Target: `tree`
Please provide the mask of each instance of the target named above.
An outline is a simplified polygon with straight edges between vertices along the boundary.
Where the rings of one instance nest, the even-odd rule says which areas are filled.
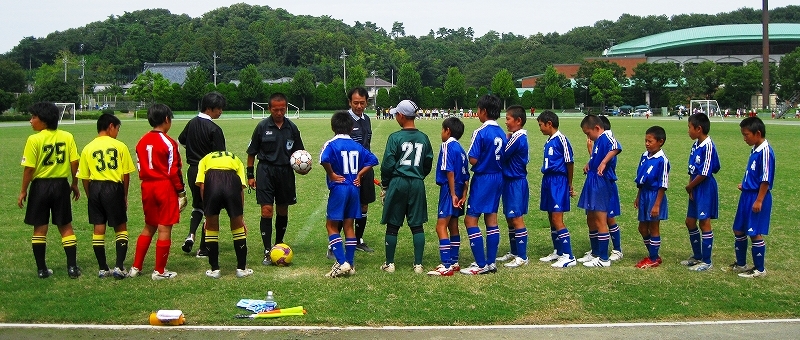
[[[632,78],[636,88],[640,89],[649,93],[650,97],[650,104],[652,107],[667,106],[665,99],[669,99],[662,95],[667,91],[666,86],[670,84],[678,84],[681,79],[681,72],[677,63],[641,63],[634,68],[634,74]]]
[[[261,101],[262,93],[262,77],[254,64],[249,64],[239,72],[239,77],[240,83],[238,87],[238,95],[245,103]]]
[[[168,98],[168,92],[171,91],[171,86],[169,80],[165,79],[160,73],[154,73],[149,70],[141,74],[133,81],[133,85],[128,92],[135,100],[144,102],[150,104],[157,102],[163,102],[163,99]]]
[[[302,97],[302,109],[305,110],[306,108],[306,99],[310,98],[314,95],[315,91],[315,80],[314,76],[308,69],[304,68],[300,68],[295,74],[293,80],[291,84],[291,91],[294,96]]]
[[[780,88],[778,92],[779,97],[786,100],[792,98],[794,94],[800,92],[800,48],[798,48],[793,51],[785,55],[781,60],[778,70],[778,81],[780,84]]]
[[[16,92],[17,93],[24,92],[26,83],[25,82],[25,72],[19,64],[8,59],[0,59],[0,90],[12,93]]]
[[[385,109],[391,106],[391,101],[389,95],[389,91],[385,88],[380,88],[377,93],[376,98],[376,100],[377,106]]]
[[[454,108],[459,109],[459,102],[466,96],[466,86],[465,77],[461,73],[457,67],[450,67],[448,70],[447,78],[444,84],[444,96],[449,102],[454,103]]]
[[[80,97],[79,93],[75,87],[61,80],[55,80],[44,84],[37,87],[33,94],[35,102],[43,101],[58,102],[73,103],[77,103],[80,101]]]
[[[0,116],[5,111],[9,109],[14,105],[15,99],[13,94],[2,90],[1,88],[0,91]]]
[[[596,103],[602,103],[602,109],[604,109],[607,104],[617,105],[621,104],[621,87],[614,75],[612,70],[606,69],[598,68],[594,70],[589,87],[590,92],[592,96],[592,100]]]
[[[405,32],[403,23],[395,21],[392,26],[391,33],[392,37],[396,39],[400,36],[405,36]]]
[[[408,99],[416,101],[420,99],[420,93],[422,86],[420,74],[417,72],[412,64],[408,63],[401,66],[398,76],[397,85],[394,87],[397,89],[399,100]]]
[[[527,91],[524,91],[520,99],[520,105],[524,107],[525,108],[531,108],[535,107],[534,105],[533,92],[529,90],[525,90]]]
[[[14,107],[18,113],[28,113],[28,110],[30,106],[34,103],[34,100],[32,95],[27,93],[21,93],[15,102]]]
[[[679,91],[688,99],[710,99],[717,91],[721,82],[721,78],[719,74],[722,68],[718,67],[719,65],[713,62],[707,61],[697,64],[688,63],[684,65],[683,76],[684,81],[679,84]]]
[[[724,78],[724,91],[718,91],[716,98],[720,101],[720,105],[724,107],[749,107],[751,96],[761,91],[761,78],[762,72],[760,63],[750,63],[744,66],[732,67],[728,68]]]
[[[196,66],[188,69],[186,78],[183,85],[182,90],[183,93],[187,102],[196,104],[198,111],[199,109],[200,101],[206,92],[205,91],[205,87],[209,82],[210,74],[206,69]]]
[[[538,87],[543,87],[544,91],[545,97],[550,100],[551,110],[555,108],[555,102],[562,97],[563,90],[570,86],[570,82],[564,75],[559,73],[552,65],[549,65],[546,70],[544,76],[538,79],[536,85]]]
[[[511,74],[507,69],[501,69],[493,78],[491,83],[491,87],[492,93],[504,101],[504,109],[506,108],[506,104],[508,100],[516,99],[518,94]]]

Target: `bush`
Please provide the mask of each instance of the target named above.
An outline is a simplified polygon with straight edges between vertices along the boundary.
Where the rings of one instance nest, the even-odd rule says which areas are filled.
[[[17,121],[28,121],[30,120],[30,116],[26,114],[25,115],[19,114],[10,114],[6,115],[0,115],[0,122]]]
[[[106,114],[114,115],[114,110],[110,109],[103,109],[101,112],[101,113]]]

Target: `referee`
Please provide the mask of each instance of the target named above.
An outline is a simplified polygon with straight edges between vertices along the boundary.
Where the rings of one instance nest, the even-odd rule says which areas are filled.
[[[189,233],[181,249],[186,253],[190,253],[195,242],[195,233],[204,216],[202,199],[200,188],[196,183],[198,171],[198,164],[203,157],[214,151],[226,151],[225,139],[222,129],[212,120],[220,117],[226,105],[226,98],[218,92],[209,92],[202,98],[200,112],[188,122],[178,137],[178,142],[186,147],[186,162],[188,163],[187,178],[192,197],[192,208]],[[205,231],[203,228],[199,248],[197,252],[197,257],[207,257],[208,250],[205,246]]]
[[[366,89],[362,87],[357,87],[348,92],[348,100],[350,107],[349,113],[354,120],[353,128],[350,133],[351,138],[366,149],[371,151],[370,147],[372,135],[371,123],[369,117],[364,113],[369,95]],[[370,252],[375,251],[367,245],[363,238],[367,220],[368,204],[375,202],[376,198],[374,180],[374,171],[371,167],[363,176],[361,180],[360,191],[361,216],[355,219],[355,233],[357,241],[356,249],[361,251]]]

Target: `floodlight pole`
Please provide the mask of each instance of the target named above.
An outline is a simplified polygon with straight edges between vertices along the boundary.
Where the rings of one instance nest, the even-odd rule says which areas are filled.
[[[769,43],[768,25],[769,21],[768,0],[762,0],[762,66],[762,109],[767,109],[769,106]]]
[[[217,84],[217,66],[216,61],[219,57],[217,56],[215,50],[213,54],[213,58],[214,76],[213,74],[214,81],[214,85],[216,88]]]
[[[64,68],[64,82],[67,82],[67,64],[68,60],[67,57],[65,57],[63,58]]]
[[[343,60],[343,78],[345,94],[347,92],[346,73],[346,57],[348,56],[346,53],[344,47],[339,58]]]
[[[85,102],[85,57],[82,57],[81,63],[82,71],[81,79],[82,81],[82,89],[81,108],[83,108],[86,103]]]
[[[374,69],[373,71],[372,69],[371,74],[373,78],[373,96],[374,106],[377,107],[377,94],[376,81],[375,76],[376,78],[376,73]]]

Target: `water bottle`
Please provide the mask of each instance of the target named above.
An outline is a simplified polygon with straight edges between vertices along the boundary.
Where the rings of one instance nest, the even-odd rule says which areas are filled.
[[[264,311],[271,311],[275,309],[277,309],[277,303],[274,299],[274,296],[272,291],[268,291],[265,300],[265,307]]]

